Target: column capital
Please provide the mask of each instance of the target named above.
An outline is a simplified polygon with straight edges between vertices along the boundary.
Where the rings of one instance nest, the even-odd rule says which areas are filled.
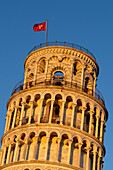
[[[27,103],[24,101],[20,104],[25,105]]]
[[[93,148],[89,146],[90,147],[85,147],[86,151],[89,151]]]
[[[30,101],[30,104],[33,104],[34,102],[35,101]]]
[[[86,110],[88,108],[83,106],[82,105],[82,110]]]
[[[101,123],[104,124],[106,122],[103,120],[101,120]]]
[[[72,140],[68,139],[70,140],[68,140],[69,144],[72,144]]]
[[[43,101],[44,99],[45,98],[40,98],[40,101]]]
[[[60,142],[61,140],[61,138],[57,138],[57,142]]]
[[[35,139],[38,139],[40,137],[37,135],[35,135]]]
[[[15,105],[14,108],[17,109],[21,106],[19,106]]]
[[[92,151],[93,154],[96,154],[97,152],[97,150]]]
[[[9,113],[7,111],[6,116],[9,117]]]
[[[62,103],[65,103],[66,101],[67,100],[62,100]]]
[[[51,102],[54,102],[56,100],[52,99],[51,98]]]
[[[93,115],[94,114],[94,110],[90,110],[89,113],[89,114]]]
[[[77,106],[77,103],[72,103],[72,106],[75,107]]]
[[[100,115],[98,114],[96,114],[96,119],[99,119],[100,117]]]
[[[10,113],[11,112],[13,111],[13,108],[10,108],[8,109]]]
[[[82,147],[83,143],[78,143],[78,147]]]

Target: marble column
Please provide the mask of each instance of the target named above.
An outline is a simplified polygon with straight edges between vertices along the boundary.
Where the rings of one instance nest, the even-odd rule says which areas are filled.
[[[26,139],[24,146],[22,158],[23,162],[26,158],[27,148],[28,143],[28,139]]]
[[[20,117],[19,127],[20,126],[22,125],[22,121],[24,113],[25,102],[22,102],[22,107]]]
[[[103,130],[104,120],[101,120],[101,124],[100,131],[100,142],[102,142],[103,134]]]
[[[86,108],[84,107],[82,107],[82,115],[81,128],[79,129],[83,130],[84,122],[84,117]]]
[[[49,118],[49,123],[51,123],[52,119],[53,108],[54,100],[51,100],[51,106]]]
[[[49,141],[49,137],[46,137],[46,142],[45,155],[45,160],[47,160],[48,150]]]
[[[37,149],[38,143],[37,145],[38,140],[38,136],[35,136],[34,151],[33,152],[33,160],[36,160],[36,155]]]
[[[73,127],[73,123],[74,119],[75,108],[77,104],[72,103],[74,104],[71,106],[73,106],[72,113],[71,126],[72,127]]]
[[[13,110],[14,109],[10,108],[8,114],[9,112],[9,117],[8,121],[7,132],[9,130],[11,121],[11,118]]]
[[[95,170],[96,166],[96,158],[97,150],[94,150],[93,153],[93,169],[91,170]]]
[[[18,106],[15,106],[14,116],[13,119],[12,127],[13,129],[15,124],[16,118],[16,117]]]
[[[7,112],[6,116],[5,120],[6,118],[6,124],[4,133],[6,133],[8,124],[9,116],[9,114]]]
[[[58,144],[57,155],[58,160],[57,160],[59,163],[59,158],[60,146],[61,138],[58,138],[57,140]]]
[[[43,99],[42,97],[40,100],[40,105],[38,117],[38,122],[36,123],[40,123],[40,120],[42,112]]]
[[[6,162],[7,165],[9,162],[10,155],[11,149],[11,144],[9,144],[8,149],[7,157]]]
[[[13,162],[16,162],[17,160],[17,154],[19,142],[17,139],[14,152]]]
[[[92,111],[88,112],[90,113],[90,117],[89,126],[89,133],[91,134],[92,122],[92,117],[94,113],[94,111]]]
[[[68,164],[70,164],[70,162],[71,150],[72,141],[70,140],[69,139],[69,144],[68,157]]]
[[[30,101],[30,113],[28,123],[29,125],[31,122],[31,117],[33,114],[33,101]]]
[[[1,161],[1,165],[4,165],[5,158],[6,152],[6,148],[8,147],[5,146],[3,151],[3,155]]]
[[[91,148],[92,147],[87,147],[86,149],[87,153],[86,160],[86,170],[90,169],[89,168],[89,152]]]
[[[62,126],[63,122],[64,110],[65,101],[62,101],[62,106],[60,118],[60,123]]]
[[[81,148],[83,144],[84,143],[78,143],[79,152],[78,155],[78,167],[80,167],[81,155]]]
[[[96,126],[95,137],[98,138],[98,131],[99,121],[99,117],[100,117],[98,113],[96,115]]]

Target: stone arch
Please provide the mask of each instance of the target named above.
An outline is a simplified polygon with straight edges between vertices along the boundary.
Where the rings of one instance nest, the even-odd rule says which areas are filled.
[[[87,152],[86,148],[90,146],[90,143],[87,139],[83,138],[82,141],[83,144],[81,148],[81,156],[80,167],[84,169],[86,168],[86,162],[87,156]]]
[[[46,144],[47,140],[47,135],[45,131],[43,131],[39,133],[39,137],[38,142],[37,152],[36,159],[41,160],[45,160],[45,157],[47,153],[46,152],[46,146],[47,148]]]
[[[50,114],[52,100],[52,96],[51,93],[46,93],[44,96],[44,98],[42,108],[41,121],[41,123],[48,123]]]
[[[93,167],[93,162],[94,164],[93,159],[94,159],[93,152],[95,152],[96,151],[97,153],[97,145],[96,147],[95,143],[92,142],[90,147],[89,156],[89,161],[90,169],[94,168]]]
[[[49,138],[50,136],[53,132],[57,134],[58,138],[61,138],[60,132],[58,130],[54,129],[55,130],[50,130],[48,134]]]
[[[39,59],[41,60],[38,61],[38,70],[37,70],[39,74],[46,72],[45,71],[46,63],[46,59],[47,58],[43,57]]]
[[[54,161],[58,160],[58,153],[59,155],[58,150],[58,136],[56,132],[54,131],[52,132],[51,132],[49,140],[48,153],[47,160]]]
[[[63,122],[63,124],[64,124],[68,126],[72,125],[71,124],[72,114],[73,104],[73,100],[72,96],[69,96],[69,94],[66,98],[66,100],[64,108]]]
[[[61,94],[57,94],[56,93],[55,98],[53,105],[52,118],[52,123],[56,123],[59,124],[60,123],[60,119],[62,106],[62,95]]]
[[[72,141],[75,137],[76,138],[78,139],[78,143],[82,143],[82,139],[80,135],[76,134],[75,133],[72,137]]]
[[[49,136],[48,131],[44,129],[45,130],[40,129],[42,130],[39,130],[37,135],[39,136],[39,139],[41,135],[44,134],[48,137]]]
[[[90,94],[94,93],[92,92],[93,88],[93,77],[88,73],[86,73],[84,77],[84,91],[89,94]]]
[[[89,128],[90,118],[90,113],[91,105],[88,101],[88,103],[86,103],[86,109],[84,113],[84,128],[83,126],[84,131],[89,132]]]
[[[59,161],[63,163],[67,163],[68,162],[68,158],[69,144],[69,138],[67,134],[65,133],[63,134],[62,135],[62,136],[60,144],[60,148],[59,157]]]
[[[77,136],[75,135],[73,138],[71,146],[71,155],[70,164],[75,166],[79,165],[78,164],[79,159],[78,161],[79,150],[79,145],[78,147],[79,143],[79,140]]]
[[[40,107],[40,102],[41,96],[38,92],[38,95],[37,92],[34,96],[33,105],[33,111],[31,117],[31,123],[36,123],[38,120],[39,113]]]
[[[21,140],[22,139],[23,141],[26,137],[27,139],[27,133],[23,131],[24,132],[21,131],[18,135],[18,139]]]
[[[82,108],[83,110],[82,106],[83,108],[83,103],[81,99],[79,97],[76,102],[76,104],[74,116],[74,127],[78,128],[79,130],[81,126],[82,116]]]
[[[25,134],[24,132],[20,134],[18,138],[19,140],[18,148],[17,153],[17,159],[16,157],[17,161],[20,161],[24,159],[22,158],[26,159],[26,154],[24,154],[25,150],[24,151],[25,145],[25,143],[27,139],[27,137],[26,132]]]
[[[35,135],[36,135],[34,131],[33,131],[29,133],[28,141],[26,155],[26,160],[32,160],[34,155],[34,149],[35,139]]]
[[[68,74],[68,70],[65,65],[60,66],[62,65],[60,64],[56,64],[49,69],[49,73],[48,73],[51,79],[53,77],[54,73],[54,72],[59,71],[63,72],[64,76],[64,78],[65,80]]]

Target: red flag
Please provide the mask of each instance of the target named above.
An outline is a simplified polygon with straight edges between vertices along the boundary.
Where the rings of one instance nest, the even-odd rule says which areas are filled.
[[[35,32],[40,31],[46,31],[46,22],[42,22],[44,23],[35,24],[33,27],[33,29]]]

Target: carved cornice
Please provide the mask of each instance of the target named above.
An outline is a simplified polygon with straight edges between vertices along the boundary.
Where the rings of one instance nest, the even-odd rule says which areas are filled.
[[[48,129],[49,131],[49,127],[51,129],[55,129],[52,131],[56,130],[60,130],[63,131],[63,130],[68,132],[71,133],[75,133],[75,132],[81,135],[81,136],[83,135],[93,140],[97,143],[103,148],[104,152],[105,155],[106,150],[105,152],[105,148],[103,144],[94,136],[86,132],[76,128],[69,126],[57,124],[54,124],[50,123],[52,124],[46,123],[41,123],[37,124],[28,124],[17,127],[14,128],[6,132],[2,137],[1,142],[2,142],[4,137],[9,134],[16,131],[16,135],[17,134],[17,130],[22,129],[26,131],[26,128],[29,132],[29,127],[31,132],[31,128],[33,132],[33,127],[35,128],[36,126],[36,129],[39,127],[41,131],[41,128],[45,128],[46,131]]]
[[[30,164],[32,165],[35,164],[36,166],[39,165],[43,167],[45,165],[47,165],[47,167],[50,165],[52,169],[54,166],[55,170],[57,167],[64,169],[66,168],[67,169],[72,170],[70,169],[75,170],[82,170],[82,168],[75,167],[75,166],[59,162],[47,161],[33,160],[29,160],[31,161],[20,161],[11,163],[1,166],[0,170],[1,169],[4,169],[9,167],[9,168],[13,167],[17,168],[15,167],[19,165],[20,166],[21,166],[25,165],[26,167],[26,163],[29,168]]]
[[[12,99],[20,94],[22,94],[26,92],[30,92],[36,89],[40,89],[38,90],[42,89],[40,90],[44,89],[48,90],[46,89],[61,89],[63,91],[68,90],[68,92],[77,92],[75,93],[80,94],[89,98],[90,99],[91,99],[98,103],[104,110],[106,114],[106,119],[107,117],[106,121],[108,118],[108,112],[106,108],[103,104],[103,103],[99,101],[99,100],[92,96],[84,92],[76,90],[76,89],[66,87],[54,86],[45,86],[47,85],[44,86],[40,87],[42,86],[38,87],[40,86],[36,86],[26,89],[20,91],[11,96],[7,103],[7,109],[10,102]]]
[[[36,59],[37,56],[40,56],[48,54],[62,54],[67,55],[74,56],[80,59],[84,60],[89,64],[95,69],[97,70],[97,76],[99,72],[99,67],[97,63],[93,57],[92,57],[86,53],[82,51],[72,48],[68,47],[56,46],[52,46],[50,47],[44,47],[34,51],[27,56],[24,63],[24,67],[26,70],[27,63],[28,63],[32,60]]]

